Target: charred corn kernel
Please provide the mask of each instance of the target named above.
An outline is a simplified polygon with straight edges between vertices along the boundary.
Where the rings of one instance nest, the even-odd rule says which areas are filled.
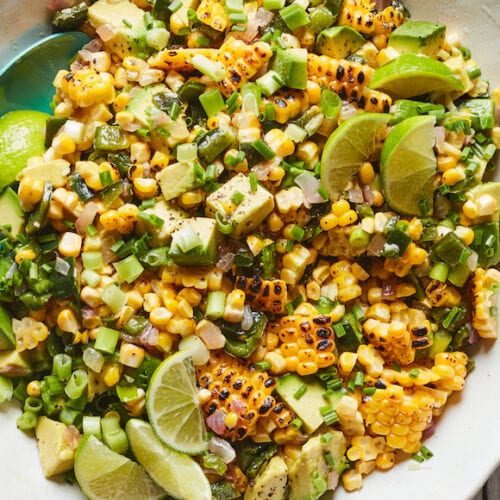
[[[437,158],[437,165],[438,171],[443,173],[443,175],[449,170],[455,170],[458,164],[458,162],[459,158],[456,158],[452,156],[444,155],[438,155]],[[453,184],[448,184],[451,185]]]
[[[161,301],[159,296],[155,293],[145,293],[143,297],[144,300],[143,305],[144,310],[150,313],[155,309],[159,307],[161,307]]]
[[[277,375],[285,372],[287,367],[285,358],[281,354],[277,352],[267,352],[265,356],[264,355],[264,360],[269,362],[271,366],[269,370],[271,374]]]
[[[275,113],[275,119],[278,123],[283,124],[294,118],[309,107],[309,102],[306,91],[304,91],[289,89],[285,90],[281,89],[265,100],[266,103],[270,103],[273,105]]]
[[[288,137],[284,133],[282,129],[274,128],[265,134],[264,139],[270,148],[277,156],[284,157],[291,155],[295,149],[295,145],[293,141]]]
[[[138,141],[131,144],[130,149],[130,157],[132,162],[138,164],[142,164],[150,161],[151,157],[151,150],[150,146],[146,143]]]
[[[414,217],[410,222],[408,228],[408,235],[413,239],[411,240],[415,241],[419,240],[423,232],[423,225],[421,219]]]
[[[466,176],[465,177],[465,172],[463,168],[448,168],[442,175],[442,181],[444,185],[452,186],[464,180]]]
[[[320,219],[320,226],[323,231],[328,231],[334,228],[338,225],[338,218],[335,214],[331,213],[327,214]]]
[[[25,248],[16,252],[15,260],[17,264],[20,264],[24,259],[33,261],[36,257],[36,255],[32,248]]]
[[[41,394],[41,382],[38,380],[32,380],[27,384],[26,389],[28,396],[33,397],[39,397]]]
[[[209,26],[216,31],[223,32],[229,24],[229,18],[222,4],[215,0],[202,0],[196,10],[197,17],[200,21],[200,22]]]
[[[26,316],[19,320],[15,318],[12,319],[12,328],[15,336],[16,344],[16,351],[21,352],[27,349],[29,350],[34,349],[42,342],[47,339],[49,331],[47,326],[45,324],[30,317]]]
[[[135,368],[139,367],[143,361],[145,356],[145,351],[143,347],[139,346],[126,342],[122,342],[120,346],[119,357],[119,362],[123,365],[130,367]]]
[[[128,130],[130,126],[134,123],[134,115],[131,113],[127,111],[122,110],[118,110],[115,116],[115,122],[121,127],[125,130]]]
[[[476,203],[478,210],[478,215],[482,217],[483,216],[489,216],[493,214],[497,209],[497,203],[495,197],[489,194],[483,194],[476,199]]]
[[[118,363],[113,362],[109,363],[106,363],[103,367],[101,372],[102,376],[102,380],[107,387],[112,387],[118,384],[121,377],[122,369]]]
[[[177,299],[178,303],[177,304],[177,311],[180,315],[185,317],[188,318],[192,318],[194,313],[193,314],[193,309],[189,302],[184,298],[178,296]]]
[[[479,208],[475,202],[471,200],[466,200],[462,207],[462,210],[465,216],[470,219],[474,219],[478,217],[479,215]]]
[[[333,203],[332,206],[332,210],[331,208],[332,213],[338,217],[343,215],[349,211],[350,210],[350,206],[349,202],[345,199],[339,199],[339,200]]]
[[[60,132],[53,138],[52,145],[54,152],[61,156],[72,153],[76,150],[76,145],[74,139],[64,132]]]
[[[364,162],[361,166],[358,173],[358,176],[361,183],[368,185],[374,181],[375,177],[375,172],[371,163],[369,162]]]
[[[135,193],[138,197],[142,199],[151,198],[158,194],[158,188],[157,181],[152,178],[135,178],[133,181],[133,188]]]
[[[167,324],[171,318],[172,318],[173,314],[170,310],[165,307],[155,307],[149,314],[149,319],[154,325],[159,326],[163,326]]]
[[[395,465],[395,456],[394,452],[388,451],[379,454],[375,460],[376,467],[382,470],[387,470],[391,468]]]
[[[356,262],[352,264],[351,269],[352,272],[355,277],[360,281],[366,281],[370,276],[368,272]]]
[[[153,171],[157,171],[161,170],[166,167],[169,163],[170,159],[170,156],[164,152],[160,151],[155,151],[152,157],[150,162],[150,166]]]
[[[470,228],[465,226],[459,225],[457,225],[454,232],[466,245],[470,245],[473,242],[474,238],[474,231]]]
[[[236,413],[238,417],[236,424],[230,429],[226,424],[223,436],[231,439],[240,440],[255,432],[258,419],[270,415],[280,427],[287,427],[293,418],[284,405],[275,401],[271,394],[276,384],[276,380],[265,372],[251,369],[251,362],[244,359],[232,357],[222,351],[212,351],[211,357],[207,364],[196,368],[196,376],[199,387],[211,391],[211,398],[201,406],[205,415],[221,412],[227,417],[230,413]]]
[[[343,214],[337,217],[337,221],[338,225],[342,227],[353,224],[357,221],[358,217],[357,213],[353,210],[349,210]]]
[[[234,289],[227,295],[224,311],[223,317],[226,321],[235,322],[235,323],[241,321],[243,317],[245,301],[246,295],[244,291],[240,289]]]
[[[179,335],[183,337],[194,333],[196,328],[196,323],[194,319],[182,317],[183,316],[174,315],[168,322],[165,327],[168,332],[175,335]]]
[[[310,80],[308,80],[306,84],[306,91],[309,102],[312,105],[319,103],[321,96],[321,87],[317,83]]]
[[[287,214],[292,211],[297,211],[302,205],[304,200],[302,190],[297,186],[292,186],[292,187],[284,189],[279,190],[275,195],[275,200],[276,206],[278,210],[281,214]]]
[[[346,491],[353,491],[361,489],[363,480],[361,473],[354,469],[349,469],[343,473],[341,477],[343,486]]]
[[[356,364],[357,360],[357,354],[352,352],[344,351],[339,355],[338,364],[339,371],[342,376],[349,376]]]
[[[299,144],[298,144],[296,152],[298,157],[309,165],[313,165],[316,161],[317,162],[319,157],[318,154],[319,149],[317,144],[312,141],[305,141]]]
[[[60,91],[79,107],[85,108],[97,103],[111,104],[115,96],[114,82],[113,77],[110,73],[104,72],[98,73],[93,69],[89,67],[85,67],[74,72],[67,72],[60,80]]]
[[[78,233],[68,232],[63,233],[58,244],[58,250],[61,255],[67,257],[76,257],[80,254],[82,245],[82,238]]]
[[[44,186],[44,181],[40,179],[35,179],[28,177],[22,177],[19,184],[18,191],[19,198],[21,206],[25,211],[31,211],[34,207],[41,199],[43,194]]]
[[[297,244],[293,247],[292,251],[284,255],[282,261],[283,268],[281,271],[281,279],[289,284],[294,285],[300,280],[308,264],[312,263],[315,256],[313,251],[302,245]]]
[[[72,309],[66,308],[60,311],[57,317],[57,324],[60,329],[65,332],[75,333],[82,327],[77,319],[75,314]]]

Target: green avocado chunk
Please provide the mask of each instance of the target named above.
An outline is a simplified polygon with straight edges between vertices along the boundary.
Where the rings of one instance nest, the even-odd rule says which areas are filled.
[[[408,21],[395,29],[389,38],[388,43],[388,47],[392,48],[400,53],[419,53],[437,59],[437,55],[442,48],[445,37],[446,29],[446,25],[425,21]]]
[[[291,49],[278,49],[275,58],[272,69],[277,72],[285,86],[295,89],[305,89],[307,81],[307,50],[302,48],[293,48]]]
[[[336,59],[343,59],[357,50],[364,44],[365,40],[363,36],[354,29],[348,26],[334,26],[320,32],[316,42],[317,48],[320,53]]]
[[[12,188],[8,187],[0,196],[0,213],[2,216],[2,221],[0,225],[10,225],[10,231],[15,237],[21,231],[24,225],[24,219],[18,196]]]

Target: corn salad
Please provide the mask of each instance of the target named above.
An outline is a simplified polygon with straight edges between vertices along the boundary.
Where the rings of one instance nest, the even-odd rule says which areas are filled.
[[[494,123],[494,107],[500,105],[499,91],[490,92],[467,48],[450,33],[444,33],[431,57],[452,68],[463,84],[463,91],[430,94],[419,100],[406,100],[369,87],[377,69],[401,55],[390,43],[392,33],[408,21],[409,14],[398,1],[380,11],[368,0],[318,2],[181,0],[167,1],[118,0],[128,19],[105,18],[109,0],[89,4],[76,26],[94,38],[54,80],[55,94],[44,156],[31,158],[15,184],[25,219],[24,231],[16,235],[3,226],[0,245],[0,308],[10,311],[14,343],[5,349],[11,356],[0,375],[13,379],[15,396],[25,405],[17,427],[31,430],[42,415],[63,423],[80,437],[92,431],[89,418],[118,418],[121,429],[132,416],[148,420],[145,402],[150,377],[160,362],[180,349],[191,349],[199,398],[208,431],[237,452],[231,460],[214,449],[194,458],[204,467],[215,498],[265,498],[271,457],[280,457],[284,472],[280,485],[268,498],[300,498],[297,471],[314,445],[331,446],[320,456],[321,470],[314,473],[315,499],[340,485],[348,491],[361,489],[365,475],[392,467],[400,456],[422,461],[432,457],[424,442],[453,393],[463,391],[473,362],[470,345],[498,337],[496,296],[499,285],[499,183],[486,183],[487,172],[495,169],[493,157],[500,144],[500,127]],[[391,127],[413,114],[436,116],[434,211],[424,215],[396,213],[385,200],[377,154],[362,164],[338,199],[330,199],[319,177],[323,145],[334,130],[353,115],[369,112],[389,114]],[[331,27],[345,27],[359,37],[353,47],[323,49],[317,40]],[[51,474],[67,473],[73,466],[72,456]]]

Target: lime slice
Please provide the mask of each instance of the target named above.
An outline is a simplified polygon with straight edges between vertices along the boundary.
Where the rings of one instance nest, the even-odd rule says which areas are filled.
[[[433,200],[433,195],[436,188],[436,160],[433,150],[435,139],[434,128],[435,118],[431,116],[415,116],[402,121],[392,129],[388,135],[382,148],[380,162],[380,171],[382,183],[382,190],[386,201],[393,210],[408,215],[427,215],[432,212]]]
[[[148,415],[154,431],[161,441],[177,451],[189,454],[199,454],[207,449],[207,434],[197,392],[193,363],[188,351],[180,351],[165,359],[157,368],[151,379],[146,396],[146,406]]]
[[[26,165],[28,159],[32,156],[37,156],[42,155],[45,151],[45,129],[46,121],[49,115],[38,111],[22,110],[9,112],[0,117],[0,191],[15,181],[17,175]]]
[[[156,482],[163,487],[170,496],[187,500],[211,500],[212,496],[210,484],[200,466],[191,456],[179,453],[164,445],[156,436],[150,424],[140,419],[130,419],[126,426],[126,431],[134,456]]]
[[[451,69],[441,62],[425,56],[408,53],[400,56],[381,67],[376,70],[369,85],[370,88],[386,92],[390,94],[393,98],[408,98],[418,96],[435,91],[448,92],[459,90],[463,90],[463,85],[458,76],[453,73]]]
[[[166,492],[152,480],[140,465],[130,459],[111,450],[93,435],[88,435],[83,438],[77,449],[74,469],[76,478],[84,494],[91,500],[106,500],[113,498],[136,500],[144,500],[164,498]]]
[[[321,182],[323,187],[332,199],[337,199],[344,190],[348,188],[349,183],[364,162],[369,161],[378,152],[387,133],[387,125],[390,118],[389,114],[375,113],[362,113],[353,116],[342,123],[329,137],[324,147],[321,159]]]

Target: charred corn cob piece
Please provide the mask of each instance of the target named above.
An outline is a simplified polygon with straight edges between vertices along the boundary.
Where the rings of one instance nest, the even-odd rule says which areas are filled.
[[[439,380],[435,384],[436,389],[446,391],[459,391],[463,389],[465,384],[465,379],[467,372],[466,366],[468,361],[468,356],[463,352],[457,351],[455,352],[441,352],[436,355],[432,369],[433,373],[439,376]]]
[[[273,53],[268,43],[259,41],[249,45],[244,42],[233,37],[228,37],[218,51],[218,61],[222,63],[226,68],[228,76],[219,82],[219,87],[224,96],[228,97],[232,92],[240,88],[253,77],[260,68],[270,59]]]
[[[375,70],[369,66],[352,61],[348,61],[343,59],[339,60],[324,55],[308,54],[308,79],[337,93],[341,99],[349,102],[356,103],[360,108],[368,111],[381,112],[388,112],[392,103],[392,99],[388,95],[378,91],[374,91],[366,87],[372,78]]]
[[[315,240],[315,248],[317,248],[319,254],[325,256],[330,256],[349,259],[353,259],[366,251],[366,247],[354,247],[349,243],[350,236],[355,226],[348,226],[342,227],[338,226],[328,230],[326,233],[321,233]]]
[[[196,11],[197,18],[200,22],[209,26],[216,31],[223,32],[229,24],[229,18],[222,3],[217,0],[202,0]]]
[[[377,47],[381,48],[386,45],[387,40],[393,30],[405,22],[405,17],[403,13],[392,6],[389,6],[379,12],[376,10],[376,3],[368,0],[346,0],[343,5],[339,18],[338,24],[349,26],[366,35],[374,37],[374,42]]]
[[[446,306],[450,307],[460,304],[461,296],[457,289],[447,283],[444,283],[438,280],[431,280],[425,290],[426,296],[434,307]]]
[[[276,92],[270,97],[263,100],[265,103],[269,103],[273,105],[275,113],[275,120],[279,123],[283,124],[296,117],[309,108],[309,100],[306,92],[301,90],[287,89],[281,89]]]
[[[287,300],[287,290],[286,283],[282,280],[278,279],[270,280],[264,280],[259,277],[253,277],[237,276],[235,286],[245,291],[247,301],[256,309],[262,311],[268,311],[274,314],[283,314]]]
[[[385,360],[390,362],[395,361],[403,365],[410,364],[415,360],[415,350],[427,347],[432,343],[430,339],[431,327],[423,312],[413,308],[408,308],[404,303],[399,303],[398,310],[391,311],[388,305],[383,303],[376,303],[369,308],[366,314],[367,318],[362,327],[366,338],[380,353]]]
[[[257,423],[259,418],[269,416],[281,427],[287,426],[292,421],[293,416],[282,403],[277,403],[271,395],[276,385],[276,379],[263,371],[256,370],[248,360],[233,357],[222,351],[212,351],[210,359],[207,364],[196,368],[196,374],[198,385],[202,388],[210,391],[211,397],[202,407],[208,427],[220,435],[233,440],[240,440],[255,433]]]
[[[406,249],[400,258],[386,258],[384,264],[385,269],[394,273],[399,277],[403,277],[407,275],[412,267],[413,266],[422,264],[426,259],[428,254],[423,248],[419,247],[413,242],[411,242]]]
[[[335,343],[331,317],[327,315],[303,315],[295,314],[282,317],[279,321],[270,326],[270,332],[278,336],[279,343],[275,351],[286,360],[286,370],[296,372],[300,375],[307,375],[316,373],[321,368],[325,368],[334,364],[336,359],[335,354]]]
[[[193,67],[191,62],[194,55],[199,54],[215,61],[217,58],[217,50],[208,48],[182,48],[178,49],[164,49],[155,54],[148,59],[149,66],[156,69],[183,71],[192,71]]]
[[[377,436],[385,436],[387,445],[394,449],[400,449],[408,453],[413,453],[419,450],[423,431],[429,426],[432,420],[434,408],[441,403],[432,393],[423,388],[404,388],[398,385],[387,382],[381,381],[372,396],[363,396],[360,405],[360,411],[371,434]]]
[[[472,303],[473,307],[472,314],[472,324],[482,338],[496,338],[498,329],[497,318],[493,311],[495,306],[496,288],[500,282],[500,272],[493,268],[486,270],[478,267],[474,272],[470,284],[470,290],[472,297]]]

